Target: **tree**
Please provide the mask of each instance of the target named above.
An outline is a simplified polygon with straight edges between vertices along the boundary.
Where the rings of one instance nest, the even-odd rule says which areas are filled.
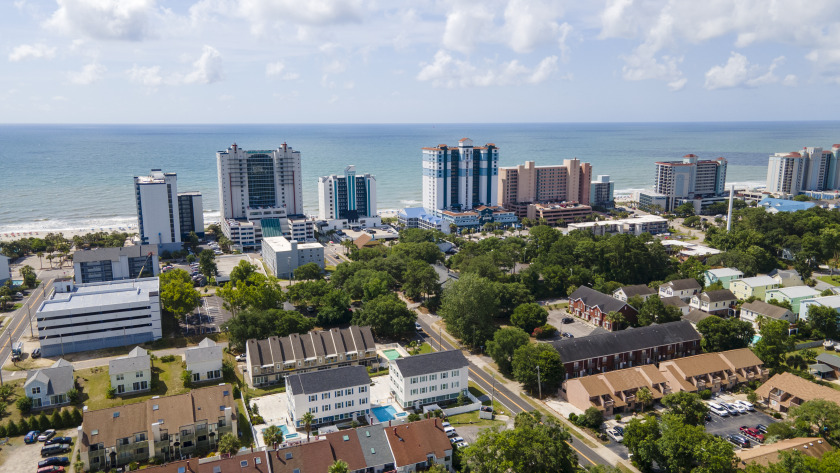
[[[702,426],[689,425],[682,423],[682,419],[666,416],[660,423],[661,436],[656,442],[658,455],[669,473],[687,473],[691,472],[696,462],[697,447],[703,443],[707,436]]]
[[[565,369],[559,354],[553,346],[545,343],[531,344],[530,343],[519,347],[515,350],[512,362],[513,377],[534,395],[541,389],[545,393],[552,393],[558,388],[564,377]],[[538,366],[539,368],[539,385],[538,382]]]
[[[413,330],[416,319],[416,313],[409,309],[405,303],[393,294],[379,296],[374,299],[365,302],[361,310],[355,312],[352,319],[353,325],[369,325],[377,337],[395,337],[408,333]]]
[[[237,317],[229,319],[222,327],[228,332],[231,346],[240,351],[244,350],[245,342],[249,339],[263,339],[273,336],[283,337],[295,333],[303,334],[313,329],[315,324],[313,320],[304,316],[296,311],[289,311],[278,309],[265,310],[249,309],[240,313]]]
[[[754,345],[753,350],[758,357],[763,361],[768,368],[775,368],[781,365],[784,359],[784,355],[788,352],[793,350],[794,344],[788,333],[789,327],[789,322],[782,320],[766,320],[761,324],[759,332],[762,338]]]
[[[818,332],[816,336],[832,339],[838,338],[838,323],[840,323],[840,312],[829,306],[823,306],[816,304],[808,305],[807,323],[814,331]]]
[[[349,322],[353,314],[350,310],[350,298],[347,293],[339,289],[332,289],[320,299],[320,307],[318,308],[317,323],[322,327],[341,324]]]
[[[230,276],[230,283],[235,286],[239,281],[247,282],[252,275],[257,272],[257,266],[252,264],[245,260],[241,260],[231,271]]]
[[[756,333],[751,322],[733,318],[725,319],[715,316],[711,316],[700,321],[697,325],[697,329],[703,336],[701,342],[701,346],[705,352],[709,353],[749,347],[755,334]]]
[[[33,268],[28,265],[26,265],[20,268],[19,272],[24,281],[24,285],[28,288],[34,288],[37,284],[37,276]]]
[[[204,249],[199,254],[199,272],[207,278],[208,280],[216,275],[218,272],[217,266],[215,260],[215,256],[214,252],[208,249]]]
[[[77,425],[74,420],[71,411],[68,409],[64,409],[61,413],[62,421],[62,425],[67,428],[72,427],[76,427]]]
[[[704,418],[708,411],[708,406],[703,402],[698,394],[685,391],[670,393],[662,398],[661,404],[667,408],[669,413],[677,417],[681,418],[684,423],[689,425],[700,426],[704,424]]]
[[[200,302],[200,294],[195,289],[189,274],[185,271],[180,269],[174,269],[160,275],[160,297],[163,308],[177,317],[182,317],[190,313],[197,308]]]
[[[328,473],[349,473],[349,467],[348,463],[339,459],[334,461],[335,462],[328,467]]]
[[[263,441],[266,446],[271,445],[275,450],[277,445],[283,442],[283,432],[279,427],[275,425],[271,425],[263,431]]]
[[[633,418],[625,428],[623,443],[628,449],[633,456],[634,461],[642,471],[651,471],[652,464],[660,459],[660,457],[657,446],[657,441],[661,436],[660,428],[657,419],[653,416],[646,416],[642,421],[638,418]]]
[[[795,370],[803,370],[807,368],[808,364],[806,360],[802,356],[798,354],[794,354],[787,357],[786,364],[791,368]]]
[[[644,386],[636,391],[636,401],[640,404],[643,413],[647,405],[652,403],[654,399],[652,393],[648,387]]]
[[[492,335],[494,331],[492,320],[498,312],[498,297],[488,279],[472,274],[464,274],[461,278],[453,282],[443,293],[441,308],[439,312],[447,324],[447,330],[470,346],[475,347],[483,345]]]
[[[184,370],[181,374],[181,380],[183,384],[184,388],[191,389],[193,386],[192,371],[190,370]]]
[[[516,416],[513,429],[502,430],[498,427],[482,430],[475,442],[463,450],[463,462],[471,473],[542,473],[546,472],[567,473],[577,472],[577,458],[569,443],[571,438],[570,434],[552,418],[544,418],[537,412],[533,413],[523,412]]]
[[[601,425],[604,420],[603,412],[594,406],[587,409],[586,410],[583,415],[582,415],[577,418],[579,423],[584,426],[594,430],[599,430]]]
[[[517,327],[507,327],[496,331],[494,334],[493,339],[487,342],[486,351],[488,355],[492,357],[502,372],[506,374],[510,374],[512,370],[512,362],[515,350],[520,347],[529,343],[529,334]]]
[[[307,433],[307,441],[309,441],[312,424],[314,421],[314,415],[310,412],[305,412],[301,418],[301,420],[304,425],[305,429]]]
[[[240,447],[240,442],[238,438],[232,433],[227,433],[222,435],[219,441],[218,446],[219,453],[223,455],[225,454],[232,455],[239,451]]]
[[[658,296],[654,295],[646,299],[638,310],[637,319],[639,326],[646,326],[655,323],[663,323],[680,320],[682,314],[676,307],[664,305]]]
[[[37,429],[42,431],[42,432],[47,430],[51,428],[50,422],[48,418],[43,411],[37,418]],[[32,421],[34,425],[34,417]]]
[[[14,394],[14,387],[10,384],[5,384],[0,387],[0,399],[4,402],[8,402],[10,397]]]
[[[823,435],[827,435],[840,429],[840,406],[833,402],[822,399],[816,399],[806,402],[798,406],[791,408],[790,414],[797,422],[805,422],[816,429],[819,434]]]
[[[16,400],[15,405],[18,410],[23,414],[27,414],[32,411],[33,403],[33,399],[27,396],[22,396]]]
[[[796,434],[796,431],[790,423],[786,422],[775,422],[768,425],[766,434],[767,438],[774,437],[781,439],[793,438]]]
[[[294,271],[294,276],[296,280],[314,280],[322,278],[322,272],[321,267],[316,263],[312,262],[297,267]]]
[[[695,215],[695,210],[694,206],[692,202],[685,202],[674,209],[674,213],[678,216],[683,218],[693,216]]]
[[[511,317],[511,323],[528,333],[532,333],[535,328],[547,324],[548,311],[537,303],[520,304],[514,311]]]
[[[428,297],[431,294],[439,293],[440,287],[438,274],[431,265],[423,261],[415,260],[407,262],[403,278],[402,288],[406,296],[412,300],[416,300],[424,296]]]

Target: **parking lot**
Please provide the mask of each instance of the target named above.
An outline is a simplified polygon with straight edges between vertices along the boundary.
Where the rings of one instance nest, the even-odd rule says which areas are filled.
[[[202,297],[201,304],[194,314],[187,317],[180,324],[182,335],[196,335],[204,333],[216,333],[221,331],[221,325],[231,318],[232,314],[222,306],[222,299],[215,295]]]
[[[746,426],[754,428],[759,424],[767,426],[777,421],[770,416],[758,411],[752,411],[747,413],[734,416],[722,417],[711,413],[711,421],[706,423],[706,431],[711,434],[715,434],[724,438],[728,435],[738,433],[741,426]],[[752,445],[757,443],[751,440]]]
[[[594,334],[603,333],[608,333],[605,329],[591,325],[578,318],[572,316],[567,313],[565,309],[557,309],[553,310],[549,310],[548,322],[547,323],[557,328],[559,332],[556,339],[561,338],[561,333],[566,333],[570,334],[575,338],[583,337]],[[570,323],[562,324],[563,318],[570,318],[574,321]]]
[[[18,472],[35,471],[39,462],[44,459],[40,454],[41,449],[45,446],[43,442],[37,442],[33,444],[24,444],[23,437],[12,438],[13,443],[3,446],[2,463],[1,471]],[[72,463],[75,454],[77,429],[67,429],[59,431],[58,435],[72,437],[74,450],[70,452],[56,455],[62,457],[68,457]]]

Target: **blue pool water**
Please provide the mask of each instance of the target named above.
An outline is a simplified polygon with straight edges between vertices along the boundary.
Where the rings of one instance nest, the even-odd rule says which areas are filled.
[[[284,436],[285,437],[289,435],[289,430],[287,426],[285,425],[281,425],[279,429],[283,432]]]
[[[371,410],[378,421],[382,422],[386,422],[392,420],[396,418],[396,410],[391,406],[380,406],[371,408]]]

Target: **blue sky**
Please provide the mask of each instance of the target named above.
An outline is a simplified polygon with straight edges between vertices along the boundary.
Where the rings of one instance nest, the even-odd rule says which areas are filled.
[[[0,3],[0,123],[380,123],[821,120],[835,119],[840,77],[840,1],[711,0],[697,1],[658,0],[556,1],[530,0],[201,0],[191,1],[121,0],[8,0]]]

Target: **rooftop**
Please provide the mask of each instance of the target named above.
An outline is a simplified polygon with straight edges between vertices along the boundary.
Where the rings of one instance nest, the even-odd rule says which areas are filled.
[[[727,289],[717,290],[707,291],[700,294],[699,298],[704,301],[709,302],[716,302],[733,301],[737,299],[731,291]]]
[[[789,372],[776,374],[754,392],[763,398],[767,398],[772,390],[778,389],[784,392],[792,395],[800,399],[804,402],[815,399],[825,399],[840,404],[840,391],[808,381]]]
[[[447,351],[441,351],[407,357],[403,358],[399,358],[393,361],[404,378],[443,371],[460,369],[468,366],[468,361],[461,351],[457,350],[449,350]]]
[[[367,385],[370,383],[370,378],[365,367],[360,365],[353,365],[306,373],[290,375],[286,377],[286,386],[295,394],[308,394],[324,392],[356,386]]]
[[[699,290],[703,288],[696,279],[692,278],[688,278],[684,279],[673,280],[665,283],[662,286],[670,287],[674,290],[682,291],[683,290]]]
[[[70,292],[54,292],[50,298],[44,301],[38,309],[38,313],[97,307],[110,306],[148,302],[152,295],[157,296],[159,291],[159,278],[143,278],[145,279],[113,281],[75,285]]]
[[[759,276],[744,278],[737,281],[733,281],[733,284],[738,283],[742,283],[748,286],[753,287],[759,287],[773,285],[779,285],[778,281],[769,276],[763,275]]]
[[[222,346],[218,345],[212,340],[208,338],[206,338],[201,341],[197,347],[191,347],[186,349],[184,353],[184,358],[187,365],[209,361],[222,360],[223,355],[222,350]]]
[[[47,389],[46,396],[65,393],[75,386],[73,374],[74,370],[72,365],[64,359],[59,359],[49,367],[27,372],[27,377],[23,387],[27,388],[31,383],[40,383],[45,385]]]
[[[260,340],[250,339],[245,343],[252,366],[267,366],[292,361],[316,358],[320,356],[343,355],[351,353],[363,356],[366,351],[375,349],[375,344],[370,327],[351,326],[343,329],[334,328],[327,331],[311,331],[305,334],[292,334],[286,337],[272,337]]]
[[[798,286],[782,287],[775,289],[766,291],[768,295],[775,294],[782,294],[789,299],[794,299],[806,297],[818,297],[821,292],[810,287],[802,285],[804,286]]]
[[[626,306],[630,307],[627,303],[608,295],[595,290],[587,286],[579,286],[569,297],[569,301],[580,300],[588,307],[599,307],[602,312],[606,312],[618,311]]]
[[[620,287],[616,292],[621,291],[628,297],[653,295],[657,293],[655,290],[643,284],[633,285]]]
[[[743,272],[737,269],[733,268],[717,268],[715,269],[711,269],[707,270],[707,272],[719,278],[726,277],[739,276],[743,276]]]
[[[834,448],[825,441],[819,438],[798,437],[796,438],[780,440],[772,444],[758,445],[748,449],[737,449],[735,453],[743,466],[753,463],[764,466],[779,462],[779,452],[784,451],[797,451],[806,456],[818,458]]]
[[[138,346],[131,350],[131,352],[126,356],[113,359],[109,361],[109,375],[147,370],[151,368],[151,360],[146,350]]]
[[[150,254],[157,255],[158,253],[156,245],[133,245],[133,246],[102,248],[75,251],[73,254],[73,263],[110,260],[115,262],[119,261],[121,256],[125,256],[130,258],[137,257],[144,257]]]
[[[452,447],[444,432],[439,419],[433,418],[387,428],[385,432],[394,457],[397,467],[426,462],[429,454],[434,454],[437,459],[442,459],[452,454]]]
[[[619,331],[551,342],[554,347],[558,350],[564,363],[638,350],[690,341],[700,341],[700,335],[688,321],[677,321],[667,323],[627,329]]]

